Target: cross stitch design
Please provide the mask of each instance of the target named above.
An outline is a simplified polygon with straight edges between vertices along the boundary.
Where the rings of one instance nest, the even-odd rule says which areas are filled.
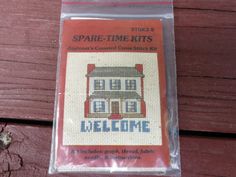
[[[146,118],[146,105],[144,99],[144,83],[143,64],[136,64],[135,67],[96,67],[95,64],[88,64],[86,78],[87,76],[87,84],[86,99],[85,103],[84,112],[86,118],[107,118],[111,119],[134,118]]]

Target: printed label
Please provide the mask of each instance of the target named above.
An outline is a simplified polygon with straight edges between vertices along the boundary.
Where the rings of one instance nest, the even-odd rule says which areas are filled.
[[[105,170],[112,168],[130,170],[151,171],[157,169],[164,169],[169,166],[169,156],[167,118],[165,66],[163,49],[162,32],[162,23],[158,20],[65,20],[63,24],[61,52],[59,69],[57,103],[57,133],[56,145],[57,149],[56,160],[56,166],[60,169],[68,171],[74,171]]]

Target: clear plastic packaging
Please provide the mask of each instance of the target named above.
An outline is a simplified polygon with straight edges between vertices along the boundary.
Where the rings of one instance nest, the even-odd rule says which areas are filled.
[[[169,176],[181,176],[180,163],[176,82],[173,5],[172,0],[155,0],[151,1],[137,0],[119,0],[115,1],[109,0],[91,0],[85,1],[75,0],[71,1],[62,0],[60,35],[60,48],[58,56],[56,93],[51,154],[49,173],[71,172],[78,173],[98,173],[147,174]]]

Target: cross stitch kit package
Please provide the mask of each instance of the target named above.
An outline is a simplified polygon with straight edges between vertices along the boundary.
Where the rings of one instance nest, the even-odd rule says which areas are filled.
[[[98,173],[147,174],[169,176],[180,176],[180,164],[177,109],[175,56],[173,18],[173,4],[172,0],[136,1],[124,1],[98,0],[82,1],[78,0],[70,1],[63,0],[61,14],[60,43],[57,72],[57,81],[51,153],[49,173],[71,172],[78,173]]]

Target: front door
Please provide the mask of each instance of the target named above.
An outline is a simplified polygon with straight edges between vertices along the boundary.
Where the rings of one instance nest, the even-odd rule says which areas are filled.
[[[115,114],[119,114],[119,102],[118,101],[114,101],[113,103],[112,101],[112,113]]]

